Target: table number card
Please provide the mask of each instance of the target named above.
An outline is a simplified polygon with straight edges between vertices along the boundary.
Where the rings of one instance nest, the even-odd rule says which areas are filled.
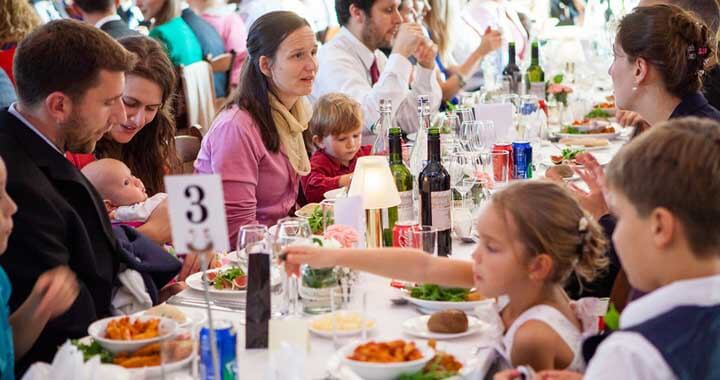
[[[165,187],[168,194],[168,207],[172,231],[173,245],[177,253],[188,253],[192,250],[199,251],[205,251],[211,246],[213,251],[228,251],[228,235],[221,180],[219,175],[178,175],[178,176],[165,176]]]

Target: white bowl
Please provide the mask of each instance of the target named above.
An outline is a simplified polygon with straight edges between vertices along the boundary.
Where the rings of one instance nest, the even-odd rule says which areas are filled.
[[[166,339],[170,337],[175,333],[177,326],[176,322],[167,318],[148,316],[130,316],[131,323],[137,319],[144,321],[152,319],[160,319],[158,330],[159,334],[158,337],[140,340],[117,340],[107,339],[105,333],[107,324],[112,320],[123,318],[123,316],[111,317],[99,320],[91,324],[88,328],[88,334],[103,347],[115,354],[123,352],[133,352],[148,344],[158,342]]]
[[[422,354],[422,358],[413,361],[397,363],[379,363],[355,361],[348,358],[353,352],[357,346],[369,342],[371,341],[362,342],[353,342],[341,348],[338,353],[342,364],[347,366],[364,380],[393,380],[403,374],[411,374],[420,371],[435,355],[435,351],[423,342],[417,341],[413,341]],[[372,340],[376,342],[388,341],[390,340]],[[408,339],[404,341],[410,342]]]

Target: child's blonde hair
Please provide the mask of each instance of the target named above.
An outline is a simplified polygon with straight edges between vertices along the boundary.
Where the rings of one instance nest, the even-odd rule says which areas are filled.
[[[309,128],[312,135],[321,138],[331,135],[335,136],[362,128],[363,124],[363,117],[361,105],[356,101],[346,95],[339,93],[328,93],[318,99],[315,104],[312,117],[309,122]]]
[[[607,267],[609,261],[605,253],[607,242],[601,227],[588,213],[583,210],[577,200],[565,189],[554,183],[546,181],[524,181],[515,183],[493,195],[492,204],[508,222],[507,217],[509,216],[516,228],[517,235],[527,254],[534,256],[540,254],[549,254],[553,259],[553,268],[548,282],[565,284],[573,270],[579,278],[591,281]]]

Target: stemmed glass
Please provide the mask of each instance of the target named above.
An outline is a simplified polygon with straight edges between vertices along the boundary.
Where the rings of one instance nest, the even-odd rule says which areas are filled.
[[[265,225],[257,224],[252,224],[240,227],[237,242],[237,250],[236,254],[241,268],[247,273],[248,265],[248,255],[249,247],[265,241],[268,237],[268,230]]]
[[[457,153],[452,155],[451,158],[449,174],[450,174],[452,187],[461,194],[461,207],[464,207],[465,202],[465,198],[468,192],[475,184],[480,163],[479,154],[472,152],[466,152],[464,153]]]
[[[279,255],[284,247],[302,244],[311,244],[312,231],[307,220],[303,218],[293,217],[286,217],[278,221],[277,228],[275,235],[275,255],[273,262],[279,263]],[[300,313],[298,301],[299,283],[297,275],[293,273],[289,279],[281,267],[281,273],[283,273],[283,280],[288,310],[281,310],[280,314],[290,313],[292,315],[296,315]]]

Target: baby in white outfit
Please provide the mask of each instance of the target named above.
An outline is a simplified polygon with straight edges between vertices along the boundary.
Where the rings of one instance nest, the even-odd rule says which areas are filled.
[[[129,168],[122,162],[118,160],[105,158],[92,162],[83,168],[82,172],[95,187],[102,197],[110,218],[114,222],[124,223],[129,222],[137,222],[144,223],[158,205],[167,198],[167,194],[160,193],[148,198],[145,188],[141,180],[133,176]]]

